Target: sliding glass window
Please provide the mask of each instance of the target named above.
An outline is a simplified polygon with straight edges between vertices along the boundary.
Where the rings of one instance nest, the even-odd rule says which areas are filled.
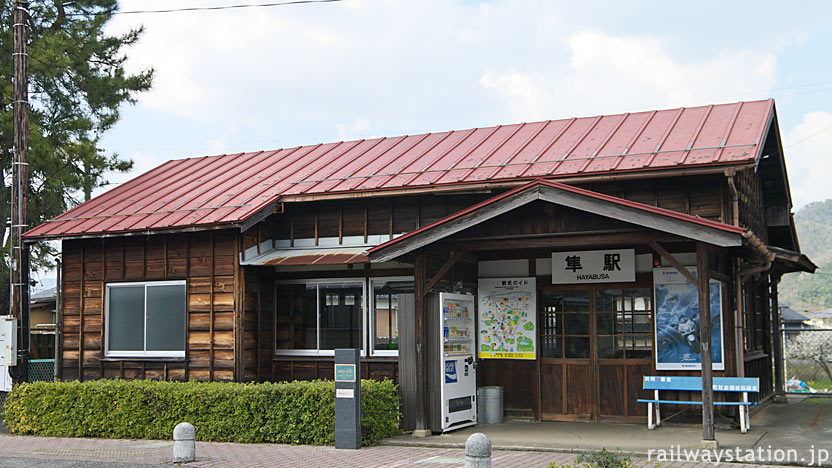
[[[185,347],[186,285],[185,281],[159,281],[161,282],[117,283],[108,284],[106,290],[106,332],[105,341],[106,357],[185,357]]]
[[[415,313],[415,298],[413,277],[396,277],[392,278],[375,278],[370,281],[373,293],[371,307],[371,325],[372,354],[382,356],[386,355],[393,356],[398,355],[399,343],[399,318],[405,315],[411,315]]]
[[[363,278],[356,280],[316,280],[281,282],[277,283],[276,351],[281,354],[333,354],[336,348],[363,348],[362,329],[365,291]]]

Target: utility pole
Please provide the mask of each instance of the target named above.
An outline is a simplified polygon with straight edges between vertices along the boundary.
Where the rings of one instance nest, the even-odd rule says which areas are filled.
[[[28,66],[26,22],[28,18],[28,0],[15,0],[13,15],[13,34],[14,38],[13,59],[13,109],[14,157],[12,166],[13,174],[11,197],[11,315],[18,319],[18,362],[13,375],[15,383],[25,381],[27,373],[29,346],[29,250],[22,238],[28,222],[28,113]]]

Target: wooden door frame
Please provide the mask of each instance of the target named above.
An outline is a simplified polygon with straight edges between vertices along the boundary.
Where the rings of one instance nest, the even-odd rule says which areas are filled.
[[[537,282],[537,319],[541,316],[542,294],[546,291],[587,291],[589,296],[589,316],[590,358],[545,358],[538,356],[541,365],[537,366],[537,394],[543,399],[542,388],[541,368],[543,364],[560,364],[562,368],[562,418],[551,419],[569,421],[586,420],[583,414],[579,415],[572,415],[567,412],[567,366],[586,362],[589,367],[592,394],[589,420],[593,422],[604,420],[629,420],[628,416],[608,415],[601,415],[600,388],[600,372],[601,360],[598,356],[597,309],[596,296],[597,290],[610,289],[626,289],[647,288],[650,292],[651,301],[650,305],[651,317],[652,353],[655,353],[655,310],[652,273],[638,274],[634,282],[616,283],[568,284],[552,284]],[[624,378],[627,378],[626,368],[628,363],[637,364],[644,364],[649,360],[652,369],[654,360],[654,354],[648,359],[604,359],[605,363],[620,364],[625,366]],[[538,405],[535,416],[538,421],[543,419],[542,405]],[[541,336],[541,328],[538,324],[537,331],[537,337],[538,343],[542,343]],[[626,380],[623,385],[626,389]]]

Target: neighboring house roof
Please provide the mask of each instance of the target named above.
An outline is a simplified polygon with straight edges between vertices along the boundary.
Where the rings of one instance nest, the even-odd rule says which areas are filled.
[[[547,180],[540,179],[498,195],[368,250],[369,258],[374,261],[387,261],[449,236],[534,201],[541,200],[595,214],[636,224],[652,229],[725,247],[742,245],[744,228],[681,213]]]
[[[57,287],[50,288],[35,292],[31,294],[29,298],[31,303],[46,303],[55,302],[57,294]]]
[[[774,100],[758,101],[497,126],[485,128],[314,145],[268,151],[172,160],[26,232],[27,239],[184,229],[203,226],[240,223],[256,215],[271,213],[275,202],[319,197],[340,192],[375,191],[398,191],[551,178],[569,178],[651,171],[661,172],[758,163],[774,113]]]
[[[828,308],[810,314],[810,319],[832,319],[832,308]]]
[[[780,308],[781,321],[786,322],[801,322],[809,320],[810,318],[792,309],[786,305],[781,305]]]

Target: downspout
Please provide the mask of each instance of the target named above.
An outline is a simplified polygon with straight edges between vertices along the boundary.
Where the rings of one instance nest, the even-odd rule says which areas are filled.
[[[734,180],[735,174],[735,170],[726,170],[725,174],[727,178],[727,182],[729,187],[731,191],[732,199],[732,211],[733,225],[739,227],[739,195]]]
[[[770,269],[775,256],[767,247],[753,232],[754,231],[746,230],[742,235],[751,247],[764,259],[764,263],[759,266],[749,268],[745,270],[741,270],[740,273],[743,283],[750,277],[759,273],[767,272]]]
[[[735,335],[735,347],[736,377],[744,377],[744,309],[742,283],[740,272],[741,270],[741,258],[735,258],[735,268],[736,302],[736,307],[734,311]]]
[[[736,314],[737,349],[738,368],[737,366],[738,377],[744,377],[744,318],[740,308],[743,299],[742,292],[742,287],[748,279],[759,273],[764,273],[769,271],[775,258],[775,256],[767,247],[750,229],[741,234],[748,244],[763,258],[764,262],[762,265],[756,266],[743,270],[741,259],[737,258],[737,278],[738,276],[737,288],[738,310]]]

